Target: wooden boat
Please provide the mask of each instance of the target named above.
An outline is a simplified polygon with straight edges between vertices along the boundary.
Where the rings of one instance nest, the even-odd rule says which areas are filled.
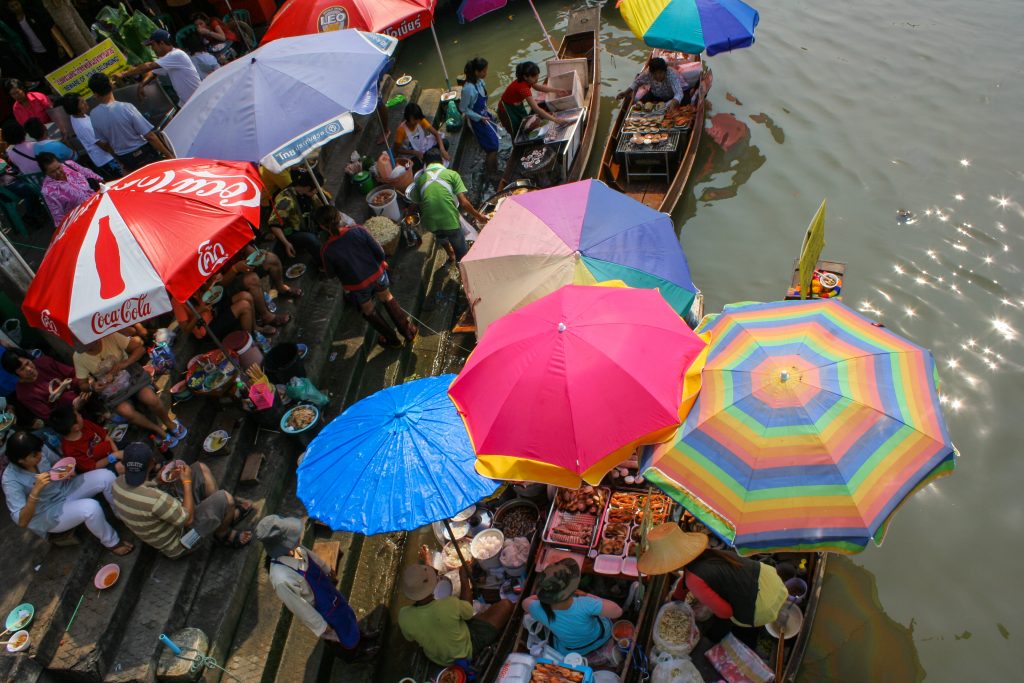
[[[600,7],[579,8],[570,13],[566,33],[558,49],[556,57],[561,60],[586,58],[587,62],[587,76],[583,101],[587,111],[577,150],[569,167],[564,169],[565,182],[574,182],[583,179],[596,138],[600,108]],[[523,151],[516,145],[510,155],[500,183],[501,188],[524,177],[525,173],[520,163]]]
[[[794,683],[809,641],[811,629],[820,597],[827,561],[827,553],[781,553],[776,555],[776,559],[798,565],[802,559],[806,562],[806,581],[808,585],[808,591],[802,606],[803,616],[803,626],[797,635],[785,641],[782,673],[776,683]],[[652,633],[656,615],[674,585],[674,579],[664,575],[648,578],[647,591],[637,621],[639,625],[635,640],[619,672],[622,683],[640,683],[648,678],[653,664],[647,662],[646,655],[652,651]],[[691,654],[691,660],[706,681],[719,681],[721,677],[703,656],[702,646],[705,642],[701,641]],[[777,641],[765,663],[774,671],[777,654]]]
[[[627,100],[623,102],[609,132],[602,156],[598,177],[601,181],[656,210],[668,213],[673,211],[691,175],[704,126],[706,98],[711,82],[711,71],[705,66],[697,89],[699,94],[693,121],[689,131],[685,133],[685,145],[681,138],[679,147],[683,150],[674,161],[667,177],[627,177],[627,170],[621,153],[617,152],[620,136],[632,103]]]

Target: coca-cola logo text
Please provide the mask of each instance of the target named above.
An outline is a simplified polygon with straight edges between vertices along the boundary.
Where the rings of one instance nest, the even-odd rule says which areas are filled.
[[[133,174],[126,179],[111,186],[112,190],[123,190],[131,188],[148,193],[169,193],[207,198],[225,208],[241,206],[259,207],[260,189],[252,179],[245,175],[219,175],[205,171],[195,170],[180,171],[168,170],[151,175]]]
[[[208,240],[199,245],[198,252],[198,269],[201,275],[207,277],[213,273],[220,265],[228,259],[228,255],[224,247],[219,243],[212,243]]]
[[[126,299],[119,307],[108,311],[94,313],[91,320],[91,326],[94,333],[99,335],[145,320],[151,316],[151,305],[147,300],[147,293],[139,296]]]
[[[52,315],[49,309],[43,309],[40,313],[40,322],[42,327],[53,334],[58,334],[58,329],[51,316]]]

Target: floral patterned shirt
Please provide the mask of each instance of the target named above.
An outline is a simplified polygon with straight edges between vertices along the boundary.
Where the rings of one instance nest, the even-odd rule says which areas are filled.
[[[77,206],[88,199],[94,194],[94,190],[89,186],[88,179],[103,181],[99,175],[87,168],[83,167],[72,161],[63,162],[66,180],[60,181],[50,177],[45,178],[41,187],[41,191],[52,217],[55,226],[59,226],[66,215]]]

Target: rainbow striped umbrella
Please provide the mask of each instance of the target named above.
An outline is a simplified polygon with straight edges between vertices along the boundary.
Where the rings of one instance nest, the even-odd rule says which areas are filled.
[[[752,45],[754,41],[754,32],[759,20],[759,12],[740,0],[620,0],[618,7],[623,17],[633,33],[651,47],[696,54],[706,51],[709,56]]]
[[[955,452],[939,407],[936,368],[930,352],[873,323],[834,299],[728,305],[721,315],[705,321],[697,330],[711,332],[711,341],[699,396],[673,441],[646,449],[643,474],[673,497],[742,554],[791,550],[818,550],[850,553],[862,551],[871,538],[880,544],[892,514],[916,489],[953,470]]]

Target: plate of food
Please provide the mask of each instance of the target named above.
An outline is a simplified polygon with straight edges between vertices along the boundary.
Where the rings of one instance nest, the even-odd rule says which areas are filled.
[[[55,378],[50,381],[48,388],[49,395],[48,399],[51,403],[56,402],[71,385],[73,381],[70,377],[62,380]]]
[[[169,462],[162,468],[159,474],[159,480],[164,483],[171,483],[178,480],[180,477],[180,473],[178,472],[178,468],[186,465],[185,461],[178,459]]]
[[[19,630],[11,636],[6,645],[7,651],[11,653],[21,652],[29,647],[31,641],[29,632],[25,630]]]
[[[230,439],[230,434],[225,430],[221,429],[212,432],[207,436],[203,443],[203,450],[207,453],[214,453],[220,451],[227,443]]]
[[[412,77],[409,75],[403,75],[395,81],[396,85],[400,87],[405,86],[412,82]]]
[[[71,457],[65,457],[55,462],[50,469],[50,475],[51,481],[60,481],[68,478],[72,476],[75,470],[75,459]]]
[[[231,374],[223,372],[219,370],[215,370],[206,374],[202,386],[203,392],[212,392],[220,389],[231,380]]]
[[[306,271],[306,266],[300,263],[296,263],[289,267],[285,272],[285,276],[289,279],[295,279],[301,277]]]
[[[114,585],[118,580],[120,573],[120,567],[115,562],[104,566],[99,569],[94,578],[94,586],[100,590],[104,590]]]
[[[319,417],[319,410],[316,406],[309,404],[300,404],[289,410],[282,418],[280,424],[281,430],[289,434],[295,434],[300,433],[310,428],[316,422]]]
[[[3,431],[10,427],[14,424],[16,419],[13,413],[9,412],[0,413],[0,431]]]
[[[440,98],[442,102],[447,102],[455,99],[458,95],[457,91],[453,90],[450,90],[443,93]]]
[[[34,616],[34,606],[28,603],[24,603],[15,607],[8,615],[5,624],[5,628],[9,631],[16,631],[26,628],[32,620]]]
[[[256,267],[261,265],[265,262],[266,254],[263,250],[257,249],[248,255],[245,260],[247,265],[251,267]]]
[[[217,304],[222,299],[224,292],[224,288],[219,285],[212,285],[207,291],[203,293],[202,298],[203,303],[211,306]]]

